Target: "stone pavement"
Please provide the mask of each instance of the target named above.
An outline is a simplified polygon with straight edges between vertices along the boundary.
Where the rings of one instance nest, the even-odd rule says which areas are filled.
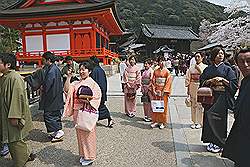
[[[169,104],[171,119],[175,148],[177,163],[177,167],[233,167],[233,163],[226,159],[221,158],[219,154],[214,154],[206,151],[206,147],[202,143],[200,140],[201,136],[201,129],[190,129],[191,121],[191,112],[190,108],[186,107],[184,101],[185,99],[186,89],[184,86],[184,77],[175,77],[173,83],[173,93]],[[229,114],[228,123],[229,121],[228,133],[233,123],[233,115]]]
[[[107,166],[114,167],[173,167],[191,166],[192,167],[215,167],[233,166],[231,161],[220,158],[219,154],[208,153],[200,140],[201,130],[194,130],[190,128],[191,122],[190,113],[190,109],[185,106],[184,102],[185,96],[184,77],[175,77],[173,85],[173,94],[170,98],[169,108],[170,108],[169,115],[170,123],[167,128],[162,130],[158,129],[151,129],[148,123],[143,122],[143,110],[138,96],[137,100],[137,116],[131,119],[124,115],[123,96],[121,90],[119,73],[108,78],[109,85],[108,100],[107,104],[116,123],[113,129],[105,128],[106,120],[98,122],[97,129],[97,158],[92,167],[103,167]],[[47,137],[41,111],[37,111],[37,105],[32,106],[33,119],[35,128],[31,133],[27,140],[33,150],[37,155],[36,161],[27,163],[27,167],[63,167],[80,166],[79,161],[78,149],[75,131],[71,118],[64,119],[63,124],[65,135],[64,142],[51,144]],[[0,167],[6,167],[11,166],[10,155],[0,159]],[[230,115],[229,120],[231,126],[232,118]]]
[[[98,122],[97,129],[97,158],[92,166],[95,167],[119,167],[160,167],[164,166],[171,167],[176,167],[176,162],[173,139],[172,136],[172,131],[170,127],[162,130],[158,129],[150,129],[150,123],[147,123],[142,120],[143,115],[142,105],[138,97],[137,102],[137,115],[133,119],[129,118],[124,114],[123,103],[123,96],[119,96],[115,94],[116,90],[120,85],[119,80],[119,73],[113,77],[109,78],[110,88],[110,95],[108,98],[108,106],[116,123],[112,129],[105,127],[106,123],[106,120]],[[33,112],[33,119],[35,128],[29,136],[27,141],[37,156],[35,161],[27,163],[27,167],[65,167],[80,166],[79,159],[77,141],[74,128],[71,117],[63,120],[63,127],[65,134],[64,142],[58,143],[50,143],[47,137],[41,111],[37,111],[37,106],[35,105],[32,110]],[[0,167],[10,167],[13,162],[9,161],[10,155],[0,159]],[[111,96],[113,92],[115,96]]]

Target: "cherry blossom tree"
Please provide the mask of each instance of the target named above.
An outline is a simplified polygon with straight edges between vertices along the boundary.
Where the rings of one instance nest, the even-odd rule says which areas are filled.
[[[207,20],[202,21],[199,29],[200,31],[199,36],[200,34],[200,39],[205,43],[203,44],[214,43],[218,43],[224,46],[235,48],[235,47],[245,43],[249,43],[250,39],[250,9],[249,5],[246,1],[238,0],[236,1],[235,1],[226,8],[225,8],[224,12],[228,13],[229,15],[227,20],[216,23],[211,23]],[[241,11],[245,11],[246,15],[245,17],[240,17],[234,18],[233,16]]]

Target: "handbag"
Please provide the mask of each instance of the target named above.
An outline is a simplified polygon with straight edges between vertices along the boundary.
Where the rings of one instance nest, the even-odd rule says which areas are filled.
[[[129,100],[135,99],[136,97],[136,93],[127,93],[127,96]]]
[[[143,94],[141,97],[141,102],[144,103],[149,103],[150,101],[150,99],[148,95],[147,94]]]
[[[152,111],[156,113],[163,113],[164,111],[164,107],[165,109],[164,104],[164,100],[151,100]]]
[[[209,105],[213,104],[214,98],[212,89],[208,87],[202,87],[198,89],[197,94],[197,102],[199,102],[203,104],[209,104]]]
[[[91,132],[94,128],[98,120],[98,116],[99,116],[97,111],[92,107],[89,104],[87,108],[85,104],[85,107],[79,110],[78,112],[77,119],[75,127],[76,128],[89,132]]]
[[[187,107],[191,107],[191,100],[190,96],[189,96],[185,98],[185,103]]]

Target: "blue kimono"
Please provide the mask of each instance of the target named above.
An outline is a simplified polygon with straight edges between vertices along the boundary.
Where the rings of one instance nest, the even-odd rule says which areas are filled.
[[[202,86],[212,87],[213,91],[214,101],[212,105],[203,105],[204,109],[203,123],[202,134],[201,140],[205,143],[212,143],[217,145],[218,146],[222,147],[224,146],[227,135],[227,125],[228,109],[234,109],[234,96],[237,90],[238,86],[238,81],[236,77],[235,72],[228,66],[223,63],[220,64],[220,65],[216,67],[215,65],[209,65],[203,72],[200,78],[201,87]],[[206,81],[215,77],[222,77],[229,81],[229,86],[223,85],[222,86],[224,89],[221,91],[219,91],[210,85],[207,84]]]
[[[111,119],[110,117],[110,113],[108,109],[105,104],[105,103],[107,100],[107,80],[105,72],[99,65],[96,65],[92,71],[90,75],[90,76],[99,86],[101,90],[102,95],[101,100],[101,102],[99,108],[98,107],[99,113],[99,120],[107,119]]]

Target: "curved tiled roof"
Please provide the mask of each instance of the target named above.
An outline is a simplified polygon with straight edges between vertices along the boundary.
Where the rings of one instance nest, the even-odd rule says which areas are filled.
[[[199,39],[198,35],[194,32],[192,31],[191,27],[177,26],[158,25],[147,24],[142,24],[142,31],[144,34],[146,36],[150,38],[167,39],[176,39],[193,40],[197,40]]]

